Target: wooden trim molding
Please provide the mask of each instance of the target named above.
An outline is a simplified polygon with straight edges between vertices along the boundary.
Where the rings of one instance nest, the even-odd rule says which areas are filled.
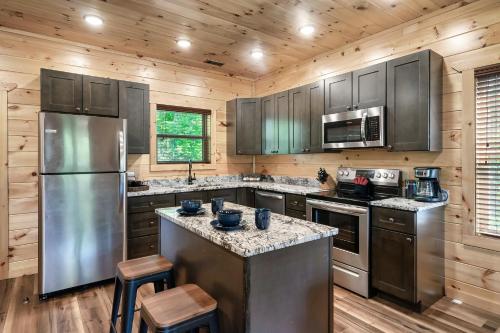
[[[0,82],[0,190],[0,271],[0,279],[7,277],[8,273],[8,258],[9,250],[8,246],[9,238],[9,209],[8,176],[8,113],[8,92],[16,88],[17,84]]]
[[[500,251],[500,239],[493,237],[484,236],[476,234],[475,207],[475,111],[475,78],[474,69],[467,69],[462,72],[462,82],[463,88],[462,92],[463,104],[462,127],[462,199],[463,215],[462,240],[464,244],[493,250]]]
[[[178,164],[157,164],[156,135],[156,116],[157,104],[152,103],[150,106],[150,122],[151,126],[150,135],[150,171],[154,172],[165,171],[188,171],[188,165],[184,163]],[[199,163],[193,164],[193,171],[202,170],[216,170],[216,145],[217,141],[216,134],[216,109],[210,109],[210,163]]]

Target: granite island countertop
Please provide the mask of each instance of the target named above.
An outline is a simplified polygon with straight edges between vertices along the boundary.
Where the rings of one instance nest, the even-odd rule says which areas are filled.
[[[216,182],[196,183],[192,185],[182,184],[151,185],[148,191],[128,192],[128,197],[146,196],[153,195],[167,194],[188,192],[195,191],[200,191],[224,189],[228,189],[248,187],[263,190],[303,195],[310,193],[322,191],[321,188],[313,186],[294,185],[279,183],[263,182],[226,181],[228,182]]]
[[[401,197],[393,197],[395,198],[390,198],[379,200],[369,202],[371,206],[410,211],[416,212],[443,206],[447,205],[449,201],[437,202],[421,202]]]
[[[179,215],[176,211],[179,207],[163,208],[156,210],[156,213],[164,219],[169,221],[202,237],[242,257],[249,257],[276,250],[281,249],[316,240],[337,235],[339,229],[307,221],[278,214],[272,213],[271,217],[271,221],[269,229],[263,231],[256,228],[255,223],[255,209],[231,203],[225,203],[224,208],[228,208],[239,209],[243,211],[243,220],[247,222],[243,230],[227,232],[216,230],[209,224],[214,218],[210,211],[210,203],[202,206],[208,210],[204,215],[187,217]]]

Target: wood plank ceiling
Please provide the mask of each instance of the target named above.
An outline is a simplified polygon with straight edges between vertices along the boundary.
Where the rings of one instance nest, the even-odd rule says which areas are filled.
[[[230,0],[1,0],[0,5],[0,26],[13,28],[129,53],[133,53],[140,57],[150,57],[206,69],[214,69],[228,74],[254,78],[267,74],[279,68],[293,64],[429,13],[458,2],[466,4],[475,0],[460,1],[454,0]],[[95,14],[105,20],[101,27],[92,27],[84,22],[83,15]],[[305,37],[299,33],[299,27],[312,23],[316,30],[313,36]],[[175,42],[182,37],[192,41],[192,46],[186,50],[178,47]],[[260,48],[264,53],[263,59],[255,60],[250,55],[251,49]],[[205,63],[207,59],[225,64],[220,67]]]

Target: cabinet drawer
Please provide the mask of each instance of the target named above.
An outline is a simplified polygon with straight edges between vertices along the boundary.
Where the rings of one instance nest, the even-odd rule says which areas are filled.
[[[202,191],[196,191],[198,192],[193,192],[177,193],[175,196],[175,206],[180,206],[180,201],[183,200],[201,200],[206,203],[207,199],[206,192]]]
[[[416,232],[415,213],[411,212],[391,209],[386,208],[374,207],[372,210],[372,225],[378,227],[386,229],[405,233],[410,234],[415,234]]]
[[[169,194],[165,195],[156,195],[150,196],[134,197],[128,198],[128,213],[152,212],[158,208],[172,207],[175,205],[174,196],[173,194]]]
[[[226,202],[230,202],[235,203],[237,202],[236,189],[222,189],[218,190],[214,190],[208,191],[207,195],[207,199],[209,202],[212,198],[219,197],[224,198],[225,203]]]
[[[286,194],[286,210],[290,209],[294,210],[303,211],[305,212],[306,208],[306,197],[302,195],[288,194]]]
[[[155,212],[148,212],[146,213],[142,213],[128,214],[127,223],[127,230],[128,232],[127,237],[132,238],[149,235],[153,235],[158,234],[159,230],[158,225],[159,227],[158,216]]]
[[[288,216],[300,219],[306,220],[306,212],[304,211],[299,211],[291,209],[286,209],[285,215]]]
[[[151,236],[146,236],[129,239],[127,248],[128,250],[128,259],[132,259],[152,255],[159,253],[159,246],[158,235],[149,235]]]

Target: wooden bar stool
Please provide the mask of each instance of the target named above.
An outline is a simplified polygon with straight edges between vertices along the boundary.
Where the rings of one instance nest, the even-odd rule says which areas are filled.
[[[112,311],[110,329],[110,333],[114,333],[118,316],[119,306],[123,290],[122,316],[121,320],[122,324],[121,332],[128,333],[132,332],[132,327],[137,290],[141,285],[153,282],[156,293],[164,290],[166,284],[168,289],[174,288],[173,264],[163,257],[158,255],[129,260],[118,263],[117,268],[117,275],[115,279],[115,286]]]
[[[217,310],[217,302],[201,288],[194,284],[189,284],[167,290],[148,297],[143,300],[141,308],[141,320],[139,333],[147,333],[148,329],[155,333],[183,333],[187,331],[194,332],[199,328],[204,326],[208,326],[210,333],[219,333]]]

